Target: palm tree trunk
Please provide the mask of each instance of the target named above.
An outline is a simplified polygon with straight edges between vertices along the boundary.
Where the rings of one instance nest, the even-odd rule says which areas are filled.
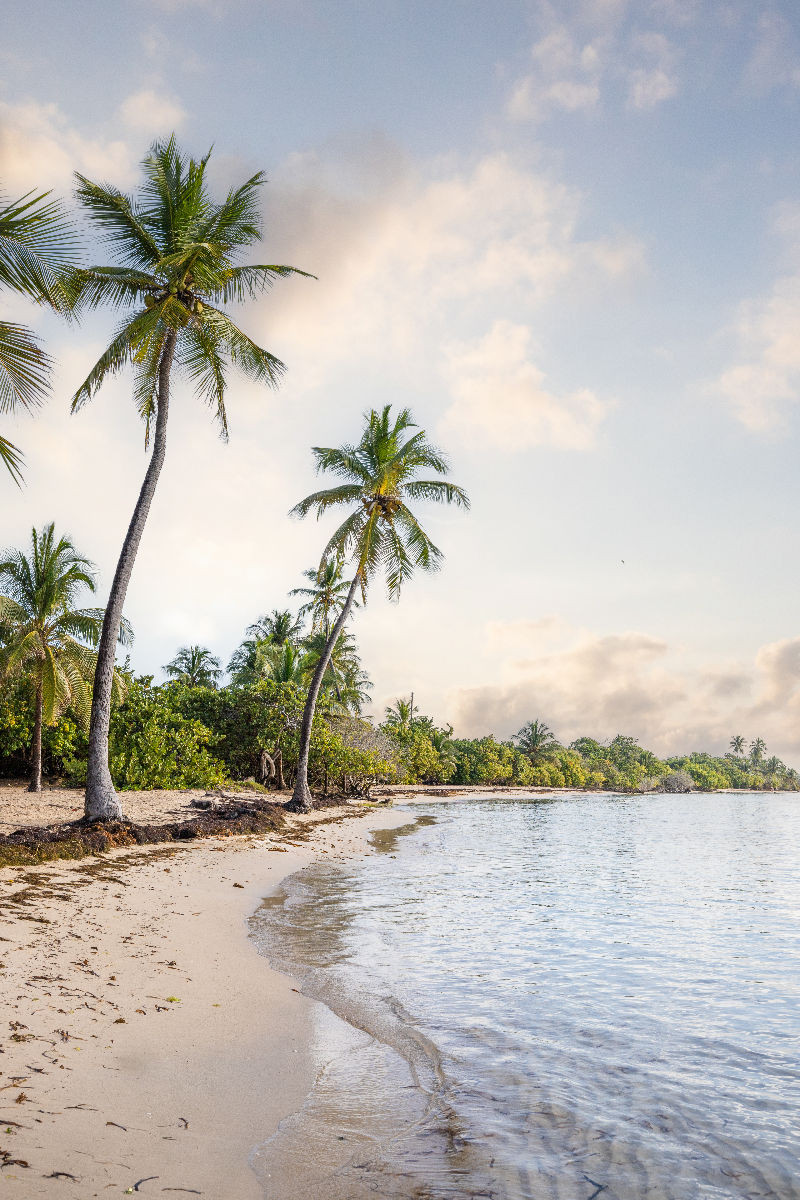
[[[113,676],[117,641],[126,593],[142,534],[165,457],[169,396],[170,373],[175,351],[176,333],[171,330],[166,337],[159,367],[156,424],[151,457],[118,562],[104,618],[98,650],[90,722],[87,779],[84,816],[86,820],[118,820],[122,818],[122,807],[113,785],[108,762],[108,744]]]
[[[359,569],[352,582],[344,607],[332,630],[323,653],[315,669],[305,706],[301,728],[298,767],[292,799],[286,805],[287,810],[294,812],[310,812],[314,806],[307,779],[309,753],[313,720],[320,687],[334,648],[348,617],[354,601],[361,574]]]
[[[38,794],[42,789],[42,737],[43,715],[43,683],[39,681],[36,688],[35,719],[32,747],[32,756],[31,779],[27,791]]]

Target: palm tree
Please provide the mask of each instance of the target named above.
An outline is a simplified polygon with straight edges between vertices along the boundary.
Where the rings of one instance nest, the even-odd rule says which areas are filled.
[[[127,310],[112,340],[71,401],[75,412],[94,396],[105,380],[130,364],[134,369],[134,400],[145,425],[145,446],[155,421],[152,454],[117,565],[101,635],[92,706],[86,796],[86,819],[112,819],[122,814],[108,768],[108,741],[114,644],[133,565],[165,455],[171,377],[174,366],[193,384],[197,396],[212,408],[224,439],[228,431],[225,398],[227,371],[233,365],[250,379],[276,388],[285,367],[240,330],[218,304],[257,297],[277,278],[295,273],[293,268],[273,265],[236,265],[241,252],[260,238],[257,201],[264,174],[256,174],[216,204],[209,195],[205,177],[209,154],[198,161],[184,157],[173,139],[153,145],[143,164],[145,184],[137,199],[78,175],[77,197],[110,246],[118,265],[92,267],[78,273],[79,302],[90,309],[104,304]]]
[[[70,264],[76,249],[74,234],[59,202],[47,199],[51,193],[29,193],[10,203],[0,196],[0,286],[39,302],[44,302],[63,314],[68,314],[72,301],[69,288]],[[22,409],[30,411],[39,406],[50,390],[52,361],[42,348],[39,340],[28,326],[2,321],[0,325],[0,414]],[[22,456],[19,448],[0,435],[0,459],[18,484],[21,480]]]
[[[349,616],[359,589],[365,604],[368,586],[379,569],[385,571],[390,599],[398,600],[403,583],[411,578],[416,568],[431,571],[439,568],[443,553],[433,544],[409,508],[408,501],[430,501],[470,507],[464,490],[442,479],[417,478],[420,470],[446,475],[450,467],[444,455],[427,441],[424,431],[408,434],[417,427],[406,408],[392,421],[388,404],[379,412],[373,410],[365,415],[365,424],[359,444],[333,448],[313,447],[318,471],[329,471],[344,481],[339,486],[313,493],[297,504],[291,513],[302,518],[315,509],[318,518],[329,509],[344,504],[352,510],[329,540],[321,559],[322,566],[335,556],[352,560],[355,569],[345,602],[327,639],[327,646],[314,671],[302,721],[297,775],[290,810],[305,812],[313,807],[307,779],[308,761],[313,719],[320,688],[330,657]]]
[[[269,643],[264,641],[258,646],[256,662],[257,677],[262,679],[266,678],[281,683],[294,683],[304,687],[308,680],[309,671],[305,653],[301,648],[289,641],[278,643]]]
[[[90,703],[90,683],[95,667],[96,656],[93,650],[99,640],[103,617],[103,609],[74,607],[77,595],[84,589],[95,592],[94,564],[77,553],[69,537],[56,538],[52,522],[40,531],[32,530],[30,556],[17,549],[7,550],[0,564],[0,628],[1,632],[0,677],[20,673],[28,678],[35,693],[35,714],[30,791],[41,792],[43,725],[53,724],[66,706],[71,704],[80,720],[88,718]],[[119,628],[119,641],[126,645],[133,639],[128,623],[122,618]],[[121,691],[121,679],[115,671],[114,688],[118,696]]]
[[[552,732],[545,723],[537,719],[523,726],[512,738],[522,752],[527,755],[532,763],[536,764],[557,748],[558,744]]]
[[[270,614],[263,615],[253,624],[247,628],[247,633],[256,639],[275,645],[281,645],[288,641],[295,642],[302,629],[302,621],[287,610],[273,610]]]
[[[756,766],[760,764],[762,760],[767,747],[764,739],[758,737],[751,742],[750,747],[750,758],[752,762]]]
[[[735,735],[730,740],[730,748],[734,755],[741,756],[744,751],[746,742],[744,736],[740,735]]]
[[[292,589],[289,595],[306,597],[306,601],[299,610],[299,616],[311,616],[312,632],[321,631],[326,640],[329,636],[331,619],[340,612],[345,603],[350,584],[344,577],[341,557],[332,557],[321,564],[317,570],[309,569],[303,572],[304,577],[311,586]]]
[[[367,702],[372,684],[361,666],[354,637],[343,630],[328,658],[328,664],[322,679],[320,693],[325,695],[327,708],[332,711],[359,713],[363,704]],[[320,660],[326,653],[328,638],[320,629],[304,640],[306,666],[308,673],[312,674]]]
[[[413,714],[411,701],[397,698],[394,705],[385,707],[385,724],[392,727],[394,733],[406,737],[412,728]]]
[[[222,674],[220,660],[212,655],[209,649],[196,645],[180,647],[172,661],[161,668],[167,676],[189,687],[201,687],[216,688],[217,682]]]

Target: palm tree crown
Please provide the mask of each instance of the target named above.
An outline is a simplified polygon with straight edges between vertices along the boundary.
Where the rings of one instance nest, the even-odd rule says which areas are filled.
[[[0,196],[0,286],[39,302],[45,302],[58,312],[68,314],[72,301],[69,288],[70,265],[76,249],[74,234],[59,202],[50,200],[49,193],[35,194],[31,192],[11,203]],[[27,326],[0,320],[0,413],[9,413],[18,409],[32,410],[42,402],[50,388],[52,361],[42,348],[38,338]],[[18,483],[21,478],[22,455],[18,448],[0,436],[0,459]]]
[[[359,444],[333,448],[313,447],[318,471],[327,471],[347,481],[337,487],[313,493],[296,505],[291,514],[303,517],[314,509],[318,518],[333,506],[348,505],[354,509],[331,537],[323,553],[321,563],[338,554],[343,560],[355,554],[357,575],[364,600],[369,582],[378,568],[384,568],[390,597],[397,600],[403,585],[418,567],[429,572],[441,566],[442,552],[435,546],[408,507],[408,501],[450,502],[469,509],[469,500],[463,489],[443,479],[418,479],[419,470],[428,470],[444,476],[450,468],[445,455],[427,441],[424,431],[408,435],[416,426],[407,408],[392,421],[388,404],[379,412],[373,410],[366,415],[366,425]]]
[[[148,433],[157,405],[159,368],[167,344],[174,345],[174,363],[194,386],[197,395],[213,408],[224,439],[228,433],[225,394],[228,369],[232,364],[250,379],[276,387],[285,365],[242,332],[218,305],[258,297],[278,277],[306,273],[287,266],[238,264],[242,251],[259,240],[258,193],[265,180],[261,171],[230,192],[222,203],[211,202],[204,175],[210,154],[199,160],[184,158],[173,138],[154,144],[142,165],[146,183],[137,199],[77,174],[77,197],[108,243],[119,265],[90,267],[78,273],[78,303],[93,308],[103,304],[128,311],[111,342],[73,398],[73,412],[92,397],[108,376],[132,363],[135,376],[135,401]]]
[[[547,725],[542,721],[536,719],[523,726],[512,738],[522,752],[526,754],[534,764],[538,762],[558,746],[555,736]]]
[[[103,616],[103,609],[75,607],[78,594],[85,589],[95,592],[94,564],[78,554],[68,536],[57,539],[52,522],[40,531],[32,530],[30,556],[16,549],[7,550],[0,564],[0,626],[3,648],[0,652],[0,674],[23,674],[29,678],[36,694],[36,728],[34,734],[32,791],[41,789],[41,724],[52,724],[69,703],[81,719],[89,718],[90,682],[95,665],[94,647],[98,644]],[[120,641],[126,644],[133,640],[128,622],[121,622]]]
[[[196,645],[181,647],[171,661],[162,668],[167,676],[189,687],[204,687],[215,688],[222,673],[220,660],[212,655],[209,649]]]
[[[327,639],[330,631],[331,618],[336,616],[344,605],[351,582],[344,578],[343,563],[341,557],[332,557],[322,562],[318,569],[308,569],[302,573],[310,586],[293,589],[289,595],[306,597],[306,601],[299,610],[299,616],[310,616],[312,625],[312,632],[322,631]]]

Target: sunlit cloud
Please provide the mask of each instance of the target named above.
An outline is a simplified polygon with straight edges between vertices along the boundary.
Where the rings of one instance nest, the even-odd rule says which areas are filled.
[[[177,100],[152,89],[144,89],[129,96],[120,107],[120,115],[125,125],[138,132],[143,132],[149,136],[167,133],[177,130],[185,123],[186,112]]]
[[[790,759],[800,751],[800,637],[764,645],[750,662],[703,664],[688,660],[683,650],[661,638],[640,632],[601,635],[585,630],[567,628],[562,620],[551,624],[512,622],[505,639],[496,621],[487,631],[487,643],[501,655],[501,682],[459,690],[453,697],[457,728],[468,736],[493,731],[508,735],[536,716],[547,721],[564,744],[584,734],[604,741],[620,733],[635,736],[643,744],[664,756],[701,748],[724,752],[733,733],[764,737],[772,751]]]
[[[63,192],[71,187],[75,170],[94,177],[112,179],[119,184],[129,184],[135,176],[136,155],[124,139],[85,135],[71,124],[58,106],[30,101],[17,104],[0,103],[0,175],[5,191],[16,193],[35,188],[55,188]]]
[[[456,343],[447,348],[444,374],[454,400],[442,419],[442,432],[473,441],[477,439],[506,451],[521,452],[539,445],[550,445],[565,449],[586,450],[593,444],[597,429],[610,407],[588,389],[558,396],[544,386],[545,375],[531,360],[529,354],[531,336],[528,328],[497,320],[487,335],[476,344]]]

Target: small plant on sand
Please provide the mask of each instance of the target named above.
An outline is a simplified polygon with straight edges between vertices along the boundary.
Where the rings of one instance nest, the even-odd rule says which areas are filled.
[[[318,518],[330,509],[344,504],[352,510],[330,539],[321,558],[320,575],[331,558],[351,563],[355,570],[343,604],[315,668],[305,706],[301,728],[298,768],[293,796],[287,807],[292,811],[305,812],[313,807],[308,782],[308,764],[314,714],[323,678],[337,642],[345,626],[359,591],[365,604],[369,585],[377,572],[384,571],[390,598],[398,600],[403,583],[410,579],[417,568],[428,571],[439,569],[443,555],[424,531],[408,505],[421,500],[470,507],[466,491],[443,479],[419,478],[421,471],[446,476],[450,467],[443,453],[428,442],[424,431],[417,429],[409,410],[404,409],[392,420],[388,404],[379,412],[373,410],[365,415],[365,424],[359,443],[335,448],[313,447],[317,470],[338,476],[343,482],[333,488],[312,493],[296,505],[292,513],[302,518],[314,510]]]

